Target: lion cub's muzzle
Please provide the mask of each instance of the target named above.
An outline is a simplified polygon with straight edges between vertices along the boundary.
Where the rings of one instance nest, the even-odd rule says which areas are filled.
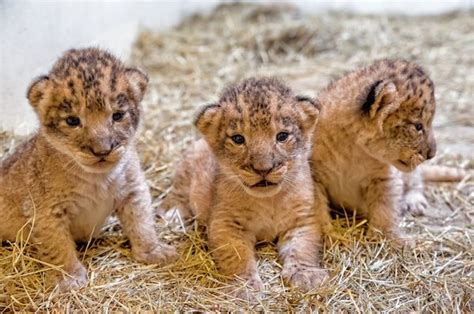
[[[401,154],[400,159],[396,160],[393,165],[398,169],[404,172],[411,172],[421,164],[427,160],[429,160],[435,157],[437,148],[436,143],[433,137],[430,137],[424,146],[420,147],[417,151],[412,152],[409,156]]]
[[[79,162],[87,171],[94,172],[107,172],[112,168],[119,162],[123,155],[125,151],[125,147],[119,143],[113,142],[105,144],[107,143],[94,142],[87,146],[82,147],[82,150],[77,156]]]
[[[120,158],[121,150],[120,152],[120,148],[121,144],[115,141],[105,140],[98,140],[91,143],[83,149],[95,158],[98,162],[105,162],[109,161],[113,162]]]
[[[251,188],[266,188],[276,186],[280,184],[282,180],[283,176],[286,172],[286,167],[282,164],[261,164],[255,163],[249,166],[252,173],[252,175],[247,182],[247,186]]]
[[[257,197],[269,197],[278,193],[281,189],[287,169],[287,165],[282,163],[275,165],[272,164],[264,167],[260,164],[256,163],[240,168],[239,173],[240,180],[246,192],[252,196]]]

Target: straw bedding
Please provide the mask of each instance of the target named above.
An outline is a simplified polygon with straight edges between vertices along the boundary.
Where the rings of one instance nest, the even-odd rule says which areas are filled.
[[[89,281],[87,288],[63,294],[45,287],[45,276],[51,266],[40,263],[28,254],[29,248],[26,243],[4,244],[0,249],[0,309],[39,311],[59,309],[91,311],[186,310],[218,311],[225,310],[306,311],[311,310],[361,312],[374,311],[396,312],[403,311],[468,312],[473,310],[474,267],[473,246],[474,185],[472,180],[453,184],[428,184],[426,191],[431,207],[427,216],[420,218],[406,217],[403,222],[404,229],[418,239],[414,250],[397,250],[383,239],[366,238],[365,233],[366,222],[340,212],[335,222],[336,236],[324,240],[322,266],[330,271],[331,279],[322,286],[304,295],[283,285],[275,247],[271,243],[258,246],[259,269],[267,289],[253,302],[234,299],[229,293],[232,289],[217,272],[206,246],[206,237],[199,226],[193,225],[185,229],[175,220],[167,223],[157,219],[161,238],[178,246],[182,258],[174,264],[161,268],[139,264],[131,260],[129,244],[115,218],[110,219],[99,238],[79,245],[80,257],[88,269]],[[432,17],[366,16],[337,12],[308,16],[291,7],[283,5],[266,6],[230,4],[217,7],[211,14],[191,16],[174,28],[161,33],[143,30],[134,45],[131,61],[148,72],[151,79],[150,90],[144,103],[145,113],[139,144],[145,170],[157,206],[169,189],[175,161],[180,157],[180,153],[197,135],[192,126],[193,114],[198,106],[216,99],[219,91],[228,83],[253,75],[277,75],[289,82],[297,91],[313,96],[333,79],[354,68],[384,57],[400,57],[417,61],[426,67],[435,82],[438,108],[435,124],[439,152],[433,163],[474,168],[474,72],[474,12],[458,12]],[[0,155],[9,153],[21,139],[6,133],[0,133]]]

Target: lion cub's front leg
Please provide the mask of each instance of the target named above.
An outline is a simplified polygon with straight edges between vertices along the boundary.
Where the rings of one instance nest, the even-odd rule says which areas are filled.
[[[259,291],[264,289],[263,283],[258,273],[254,247],[256,243],[256,237],[249,232],[244,231],[242,225],[237,221],[228,216],[224,216],[224,218],[219,217],[211,220],[209,226],[209,243],[212,254],[217,266],[221,273],[227,276],[237,276],[247,281],[247,285],[252,288]]]
[[[147,184],[140,184],[134,191],[130,193],[128,197],[120,208],[118,209],[117,214],[126,234],[131,242],[133,257],[138,261],[150,264],[164,265],[177,260],[177,253],[175,248],[159,241],[155,228],[155,222],[153,210],[151,204],[151,198]]]
[[[283,279],[291,285],[296,287],[305,292],[319,286],[328,276],[327,272],[319,267],[319,254],[321,239],[321,233],[317,224],[312,217],[307,217],[312,219],[305,224],[291,229],[284,233],[281,237],[278,243],[280,258],[283,264],[282,275]]]
[[[423,180],[421,172],[419,168],[416,168],[413,172],[409,173],[403,173],[402,176],[404,184],[404,194],[403,198],[401,202],[401,208],[404,213],[408,212],[415,216],[423,216],[425,213],[425,211],[428,207],[428,202],[424,195],[424,187]]]
[[[62,209],[58,210],[54,209],[48,214],[43,214],[34,216],[32,222],[32,230],[31,235],[34,246],[39,259],[50,264],[59,266],[66,272],[57,275],[60,277],[58,285],[62,291],[78,288],[86,285],[87,281],[87,272],[85,268],[78,259],[74,240],[68,228],[68,222],[65,213]]]
[[[321,228],[322,232],[326,235],[330,235],[333,231],[333,227],[331,221],[329,202],[326,191],[323,185],[315,181],[314,188],[314,203],[313,207],[316,217],[318,217],[318,223]]]
[[[386,236],[394,240],[401,245],[409,245],[411,244],[409,240],[399,227],[400,215],[399,205],[403,194],[403,183],[398,180],[390,178],[385,179],[375,179],[371,181],[366,190],[366,199],[368,211],[369,227],[372,230],[376,230],[380,231]]]

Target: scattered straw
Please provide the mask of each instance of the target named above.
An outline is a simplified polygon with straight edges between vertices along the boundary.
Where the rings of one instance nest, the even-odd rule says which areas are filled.
[[[334,221],[335,236],[325,239],[322,266],[331,272],[331,278],[325,285],[304,295],[283,285],[275,247],[271,245],[258,246],[259,270],[267,289],[252,303],[233,299],[210,257],[203,232],[194,226],[184,232],[179,223],[166,225],[161,221],[158,227],[161,237],[179,247],[181,259],[171,266],[160,268],[136,263],[131,259],[129,246],[115,218],[110,220],[99,238],[80,246],[80,257],[88,268],[89,282],[87,288],[63,294],[45,288],[48,266],[29,257],[25,243],[7,244],[0,248],[0,309],[41,311],[55,309],[94,311],[101,309],[129,311],[148,310],[200,310],[207,311],[230,310],[301,311],[313,310],[359,312],[377,311],[394,312],[424,311],[447,312],[472,312],[473,270],[473,244],[474,188],[472,180],[458,184],[428,185],[426,192],[432,206],[426,218],[407,217],[403,222],[405,230],[418,239],[414,250],[396,250],[385,240],[366,237],[365,222],[342,215]],[[288,81],[298,90],[313,95],[332,79],[353,68],[383,57],[401,57],[418,61],[428,69],[435,81],[438,110],[435,125],[440,152],[434,162],[473,168],[474,74],[474,11],[431,17],[365,16],[334,12],[309,17],[288,6],[264,6],[233,4],[219,7],[209,15],[197,15],[185,19],[181,25],[162,33],[142,31],[134,47],[132,61],[150,73],[150,91],[145,102],[145,119],[139,143],[139,147],[156,205],[169,189],[173,165],[183,148],[196,136],[190,122],[198,105],[215,100],[218,92],[225,84],[252,75],[277,75]],[[10,152],[19,141],[13,135],[0,133],[0,154]]]

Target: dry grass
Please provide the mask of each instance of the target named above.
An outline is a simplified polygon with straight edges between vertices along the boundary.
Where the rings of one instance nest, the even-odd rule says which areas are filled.
[[[159,224],[160,236],[180,247],[181,259],[169,267],[159,268],[135,263],[130,257],[129,245],[115,219],[110,220],[100,238],[80,246],[80,255],[89,271],[88,288],[64,294],[45,289],[45,274],[50,267],[37,262],[28,255],[28,246],[21,243],[4,245],[0,249],[0,307],[6,311],[19,310],[42,311],[56,309],[81,310],[94,312],[100,309],[131,311],[144,310],[233,310],[304,311],[310,310],[358,312],[378,311],[393,312],[423,311],[446,312],[469,312],[473,310],[474,267],[473,246],[474,185],[472,181],[459,184],[428,185],[427,192],[432,209],[426,218],[406,217],[403,227],[418,239],[415,250],[396,250],[384,239],[370,239],[365,236],[365,222],[341,214],[334,222],[337,231],[335,237],[326,239],[323,253],[323,267],[330,271],[331,279],[323,286],[305,295],[284,286],[278,274],[281,268],[273,245],[261,245],[258,251],[260,272],[266,283],[266,291],[253,303],[232,299],[209,254],[204,234],[195,226],[185,231],[179,224]],[[198,105],[215,100],[218,92],[225,84],[252,75],[278,75],[290,82],[298,90],[313,95],[332,79],[353,68],[383,57],[401,57],[418,61],[428,69],[437,86],[436,94],[439,105],[435,124],[440,152],[434,162],[474,168],[474,105],[474,12],[455,13],[434,17],[361,16],[334,12],[317,16],[306,16],[289,7],[264,7],[234,4],[220,7],[209,15],[191,17],[175,28],[164,33],[142,32],[135,44],[132,61],[149,72],[151,79],[150,91],[145,102],[146,114],[139,146],[156,205],[169,189],[173,165],[181,150],[196,136],[191,125],[192,116]],[[13,135],[0,134],[0,155],[12,149],[18,141]]]

